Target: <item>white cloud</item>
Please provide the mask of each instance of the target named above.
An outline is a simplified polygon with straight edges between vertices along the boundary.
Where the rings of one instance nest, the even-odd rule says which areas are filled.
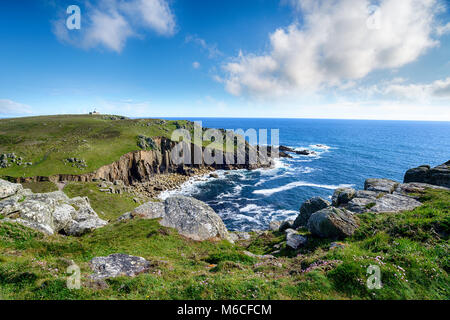
[[[443,26],[438,26],[436,29],[437,34],[439,35],[443,35],[449,33],[450,33],[450,22],[445,25]]]
[[[223,55],[223,53],[218,49],[216,44],[210,44],[208,43],[203,39],[193,35],[190,35],[186,36],[185,41],[187,43],[193,43],[195,44],[208,53],[208,57],[210,58],[214,58]]]
[[[398,68],[414,61],[432,47],[439,43],[431,37],[435,29],[435,17],[439,9],[437,0],[379,0],[379,9],[374,12],[370,0],[297,0],[296,4],[303,15],[303,22],[301,26],[295,23],[286,28],[280,28],[270,35],[270,52],[264,55],[242,54],[223,66],[225,73],[223,80],[227,91],[234,95],[249,94],[255,96],[295,94],[303,94],[330,87],[346,86],[354,80],[362,79],[374,70]]]
[[[121,52],[125,46],[127,40],[131,37],[141,37],[141,32],[152,31],[164,36],[172,36],[176,31],[176,25],[175,18],[166,0],[133,0],[126,2],[122,0],[98,0],[95,6],[87,2],[85,7],[81,12],[81,30],[74,30],[70,31],[66,28],[65,21],[66,17],[59,19],[53,23],[53,31],[59,40],[79,47],[86,48],[102,47],[117,52]]]
[[[404,100],[419,101],[423,103],[430,103],[437,100],[450,100],[450,77],[442,80],[437,80],[433,82],[420,84],[412,83],[406,84],[404,80],[400,79],[383,84],[374,86],[369,89],[371,95],[378,95],[382,97],[386,97],[392,99],[399,99]]]
[[[0,99],[0,115],[16,115],[27,114],[31,113],[31,107],[27,105],[23,104],[7,99]]]
[[[200,67],[200,63],[196,61],[192,63],[192,65],[194,69],[199,69]]]

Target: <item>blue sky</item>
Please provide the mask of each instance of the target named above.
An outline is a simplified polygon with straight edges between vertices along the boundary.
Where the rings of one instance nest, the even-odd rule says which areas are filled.
[[[0,117],[69,113],[85,113],[95,107],[99,112],[148,117],[273,117],[426,120],[450,120],[450,3],[442,0],[250,0],[246,1],[228,0],[133,0],[49,1],[39,0],[19,1],[7,0],[0,3]],[[81,30],[68,30],[66,25],[68,5],[78,5],[81,10]]]

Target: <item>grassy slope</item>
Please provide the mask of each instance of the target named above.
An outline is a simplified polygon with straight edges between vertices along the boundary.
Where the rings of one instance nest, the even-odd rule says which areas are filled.
[[[7,299],[239,299],[450,299],[449,263],[450,201],[450,192],[429,191],[421,198],[426,204],[410,212],[377,215],[371,214],[360,215],[361,226],[353,237],[345,240],[345,247],[329,250],[330,240],[312,239],[306,247],[297,252],[290,251],[284,247],[284,235],[271,232],[258,237],[254,234],[250,242],[233,245],[227,243],[195,242],[185,239],[172,230],[161,227],[156,221],[136,220],[125,223],[114,223],[80,238],[56,236],[46,237],[18,225],[0,224],[0,297]],[[96,290],[85,287],[80,290],[68,290],[65,285],[65,259],[73,259],[81,268],[84,279],[90,272],[87,262],[95,256],[104,256],[113,253],[125,253],[145,257],[153,262],[152,272],[133,278],[119,278],[108,280],[109,289]],[[283,265],[264,263],[243,254],[244,249],[260,254],[271,252],[276,243],[283,244],[278,262]],[[366,269],[369,264],[378,264],[381,268],[383,288],[379,290],[368,290],[365,284],[367,278]],[[102,210],[105,217],[116,217],[119,213],[106,204],[108,195],[97,194],[90,199],[95,210]],[[89,194],[92,188],[88,185],[73,186],[66,191],[72,196],[76,193]],[[134,206],[126,197],[119,196],[113,201],[125,211]],[[321,261],[332,262],[304,273],[306,268]]]
[[[0,154],[14,152],[25,160],[22,162],[33,162],[31,167],[21,167],[14,165],[9,168],[0,169],[0,176],[26,177],[35,176],[48,176],[54,174],[78,174],[91,172],[105,164],[109,164],[118,160],[123,154],[140,149],[137,145],[137,135],[143,135],[148,137],[161,136],[170,137],[171,132],[176,128],[176,122],[183,125],[187,121],[168,121],[162,125],[160,120],[152,119],[126,120],[105,120],[103,115],[63,115],[59,116],[49,116],[7,119],[0,119]],[[89,167],[81,169],[64,164],[63,160],[69,158],[85,159]]]

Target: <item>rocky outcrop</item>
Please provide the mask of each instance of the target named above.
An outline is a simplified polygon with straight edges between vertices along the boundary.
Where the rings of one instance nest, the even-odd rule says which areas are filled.
[[[392,180],[384,179],[367,179],[365,183],[365,190],[360,190],[356,191],[348,188],[336,190],[333,196],[333,206],[345,208],[354,213],[374,212],[378,213],[389,212],[399,212],[407,210],[412,210],[422,204],[412,197],[408,195],[409,191],[423,190],[427,187],[423,185],[419,188],[411,185],[409,186]]]
[[[331,205],[330,202],[320,197],[313,197],[302,204],[300,208],[300,213],[295,220],[292,227],[296,229],[302,226],[306,226],[311,215],[314,213]]]
[[[15,178],[16,182],[47,181],[57,182],[62,181],[73,181],[88,182],[100,180],[109,181],[121,180],[127,185],[149,181],[154,176],[159,174],[176,173],[190,176],[195,174],[194,169],[210,168],[210,170],[221,169],[226,170],[243,169],[247,169],[251,170],[259,168],[270,167],[273,165],[273,159],[263,152],[245,142],[242,143],[242,147],[237,147],[234,153],[227,153],[225,152],[221,155],[217,155],[217,161],[210,164],[206,163],[203,157],[198,155],[211,153],[211,149],[206,153],[207,148],[183,142],[179,144],[165,137],[152,138],[152,150],[143,150],[131,152],[120,157],[118,161],[104,166],[91,173],[77,175],[63,174],[47,177]],[[191,150],[190,154],[179,152],[181,149],[186,150]],[[184,156],[180,159],[180,153]]]
[[[389,179],[366,179],[364,186],[364,190],[377,192],[388,193],[392,193],[398,185],[400,183]]]
[[[445,163],[435,167],[431,168],[427,165],[423,165],[416,168],[410,169],[405,173],[404,179],[404,183],[408,183],[413,182],[423,183],[445,187],[450,188],[450,160]]]
[[[288,152],[289,153],[293,153],[298,155],[315,156],[318,154],[314,151],[306,149],[298,150],[296,150],[292,148],[286,146],[280,145],[279,148],[280,152],[284,152],[284,153]]]
[[[160,219],[160,224],[166,227],[174,228],[182,235],[188,238],[199,241],[208,240],[214,240],[225,239],[233,242],[221,218],[215,213],[213,209],[206,204],[193,198],[181,196],[167,198],[164,202],[149,202],[137,208],[132,212],[124,214],[119,220],[127,220],[136,217],[140,217],[146,219]]]
[[[407,211],[412,210],[422,205],[422,203],[410,197],[406,196],[390,194],[387,194],[380,198],[375,201],[375,205],[367,209],[371,212],[379,213],[390,212],[396,212]]]
[[[70,235],[79,236],[103,226],[107,224],[107,222],[99,218],[95,211],[91,208],[88,198],[77,197],[70,199],[61,191],[34,194],[29,189],[23,189],[21,185],[13,184],[0,179],[0,194],[6,195],[0,202],[0,214],[6,218],[0,221],[4,222],[19,223],[26,226],[49,235],[60,233]]]
[[[22,190],[22,185],[18,184],[11,183],[7,181],[3,180],[0,179],[0,199],[3,199],[14,195],[18,192]]]
[[[407,195],[411,197],[416,198],[418,193],[420,195],[426,191],[426,189],[445,190],[450,190],[450,188],[443,187],[424,183],[410,182],[412,183],[407,183],[399,184],[398,186],[393,193],[394,194]]]
[[[328,207],[317,212],[311,215],[307,225],[309,231],[314,235],[323,238],[343,238],[352,235],[358,226],[357,220],[351,212],[345,209],[341,209],[333,207]]]
[[[112,254],[106,257],[96,257],[91,260],[89,264],[94,273],[89,277],[93,280],[100,280],[122,276],[134,277],[142,273],[149,272],[151,265],[151,263],[142,257],[132,256],[124,254]]]
[[[338,206],[342,204],[346,204],[347,203],[353,199],[356,193],[356,190],[352,188],[339,188],[337,189],[336,189],[332,197],[332,205],[337,207]]]

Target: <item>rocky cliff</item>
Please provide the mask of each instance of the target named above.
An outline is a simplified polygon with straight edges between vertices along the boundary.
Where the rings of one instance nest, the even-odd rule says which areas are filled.
[[[48,177],[39,176],[26,178],[14,178],[15,182],[45,181],[59,182],[60,181],[72,181],[87,182],[101,180],[112,181],[121,180],[127,185],[149,181],[152,176],[159,174],[176,173],[189,176],[195,174],[195,169],[209,169],[213,170],[222,169],[226,170],[243,169],[253,169],[272,166],[272,159],[263,152],[245,143],[245,148],[236,148],[235,153],[223,153],[221,161],[217,161],[211,164],[207,164],[203,158],[199,161],[195,161],[195,152],[200,152],[205,153],[206,148],[190,144],[190,160],[188,154],[184,155],[185,162],[180,164],[175,163],[172,156],[177,143],[167,138],[161,137],[153,138],[153,143],[152,150],[143,150],[131,152],[124,155],[118,160],[113,163],[101,167],[95,171],[90,173],[77,175],[61,174]],[[188,143],[183,143],[183,148],[189,148]],[[252,156],[256,154],[256,159]]]

